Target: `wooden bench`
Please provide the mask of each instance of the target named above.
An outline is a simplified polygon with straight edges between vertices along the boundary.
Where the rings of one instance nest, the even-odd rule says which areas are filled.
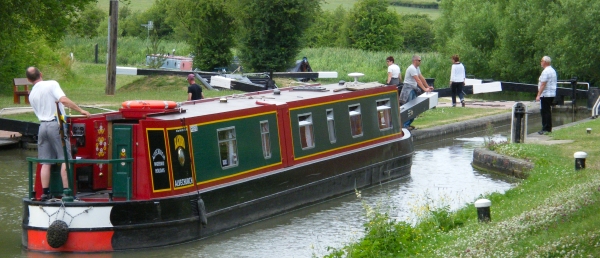
[[[25,78],[15,78],[13,79],[14,83],[13,86],[14,86],[13,90],[14,102],[16,104],[20,104],[20,96],[24,96],[26,105],[27,104],[29,104],[29,99],[28,97],[30,92],[29,87],[29,85],[33,85]],[[21,86],[23,86],[23,89],[20,89]]]

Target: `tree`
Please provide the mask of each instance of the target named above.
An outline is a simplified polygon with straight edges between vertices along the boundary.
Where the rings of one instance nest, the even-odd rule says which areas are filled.
[[[73,22],[70,27],[70,32],[75,35],[86,38],[92,38],[98,36],[98,25],[102,23],[102,22],[108,14],[98,7],[96,3],[92,2],[87,6],[85,10],[78,12],[74,18]]]
[[[345,40],[345,37],[340,32],[343,27],[347,11],[340,5],[333,11],[320,11],[315,14],[315,22],[311,23],[311,25],[305,32],[303,39],[304,47],[337,47],[339,40]]]
[[[201,1],[191,0],[174,0],[169,2],[170,6],[168,16],[165,22],[174,28],[174,33],[184,38],[194,48],[194,67],[203,70],[211,70],[216,67],[223,66],[227,66],[231,61],[233,56],[230,49],[234,46],[233,34],[234,30],[234,17],[231,13],[231,8],[225,0],[205,0]]]
[[[64,32],[78,12],[84,10],[86,5],[95,0],[40,0],[36,1],[16,0],[0,0],[0,17],[2,17],[2,26],[0,26],[0,58],[0,85],[12,85],[12,78],[24,76],[24,72],[27,66],[46,64],[51,61],[47,58],[56,54],[47,46],[55,46],[65,34]],[[8,87],[4,87],[0,90],[4,93],[12,92]]]
[[[319,8],[320,4],[320,0],[239,0],[240,12],[236,15],[240,18],[241,28],[240,50],[243,62],[255,71],[280,71],[284,70],[291,65],[294,61],[301,48],[301,37],[306,29],[310,26],[313,16]]]
[[[345,28],[342,35],[347,35],[346,46],[354,48],[372,51],[395,50],[400,49],[403,43],[403,39],[400,33],[400,28],[399,17],[395,12],[388,10],[389,3],[384,0],[360,0],[354,4],[346,18]]]
[[[404,49],[410,52],[423,52],[431,50],[434,43],[433,21],[429,17],[428,15],[418,14],[410,14],[401,16],[400,36],[402,34],[404,39],[403,46]]]
[[[469,72],[481,78],[536,83],[540,72],[539,61],[544,54],[553,58],[552,64],[559,74],[559,79],[567,79],[573,76],[592,83],[600,80],[600,60],[591,57],[600,56],[600,49],[596,47],[600,42],[598,24],[600,20],[600,5],[599,1],[571,0],[558,0],[554,1],[538,0],[511,0],[497,1],[475,0],[446,0],[441,2],[442,15],[437,21],[436,39],[439,51],[447,55],[458,53],[469,68]]]

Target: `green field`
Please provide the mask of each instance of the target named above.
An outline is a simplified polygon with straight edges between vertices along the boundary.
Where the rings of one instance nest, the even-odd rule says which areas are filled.
[[[434,9],[426,9],[416,8],[402,7],[390,6],[389,8],[393,9],[400,14],[412,14],[417,13],[422,14],[426,14],[430,16],[430,18],[435,19],[439,17],[441,11]],[[357,0],[326,0],[321,6],[323,10],[335,10],[340,4],[343,8],[348,9],[352,8],[352,7]],[[155,0],[131,0],[131,9],[135,11],[143,11],[151,7]],[[108,12],[109,6],[109,0],[98,0],[98,6],[105,11]],[[415,2],[431,2],[434,0],[412,0]]]

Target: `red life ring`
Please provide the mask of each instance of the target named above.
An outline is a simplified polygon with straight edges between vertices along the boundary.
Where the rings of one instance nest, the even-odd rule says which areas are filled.
[[[173,101],[151,100],[135,100],[133,101],[126,101],[122,103],[122,108],[127,109],[172,109],[177,107],[178,105],[177,103]]]

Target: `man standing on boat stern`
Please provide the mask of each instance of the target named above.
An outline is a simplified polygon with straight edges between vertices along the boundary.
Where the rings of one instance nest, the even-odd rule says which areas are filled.
[[[556,93],[557,83],[557,75],[555,70],[551,66],[551,58],[548,56],[544,56],[541,60],[541,66],[543,70],[539,78],[538,88],[538,92],[535,100],[540,102],[542,122],[542,130],[537,133],[541,135],[552,131],[552,119],[551,106],[555,97]]]
[[[204,97],[202,90],[202,89],[199,85],[195,83],[195,75],[193,74],[189,74],[187,78],[189,84],[188,89],[188,95],[187,99],[188,101],[192,100],[196,100],[203,99]]]
[[[57,159],[64,160],[64,154],[59,131],[59,124],[55,115],[57,113],[56,104],[58,101],[61,110],[61,114],[64,114],[64,106],[71,108],[88,117],[91,116],[89,112],[82,109],[67,97],[57,82],[53,80],[43,81],[42,74],[36,67],[29,67],[26,72],[26,76],[29,82],[33,84],[29,97],[30,103],[34,110],[34,112],[40,121],[40,125],[38,135],[38,159]],[[50,198],[50,192],[49,188],[51,163],[42,163],[40,175],[43,192],[40,200],[45,201]],[[63,188],[69,188],[69,182],[66,169],[66,164],[62,162],[61,173]],[[67,140],[66,149],[67,147],[67,154],[71,159],[70,144]]]
[[[395,61],[393,57],[394,56],[390,56],[386,58],[386,60],[388,67],[388,75],[386,83],[386,85],[397,85],[400,83],[401,77],[401,73],[400,69],[398,65],[393,62]]]
[[[407,69],[405,73],[404,84],[403,88],[400,95],[400,104],[403,105],[413,99],[417,98],[417,91],[422,92],[429,92],[433,91],[433,87],[429,86],[420,71],[421,57],[415,54],[412,58],[412,63]],[[413,131],[414,127],[410,125],[414,120],[414,118],[404,122],[403,127]]]

